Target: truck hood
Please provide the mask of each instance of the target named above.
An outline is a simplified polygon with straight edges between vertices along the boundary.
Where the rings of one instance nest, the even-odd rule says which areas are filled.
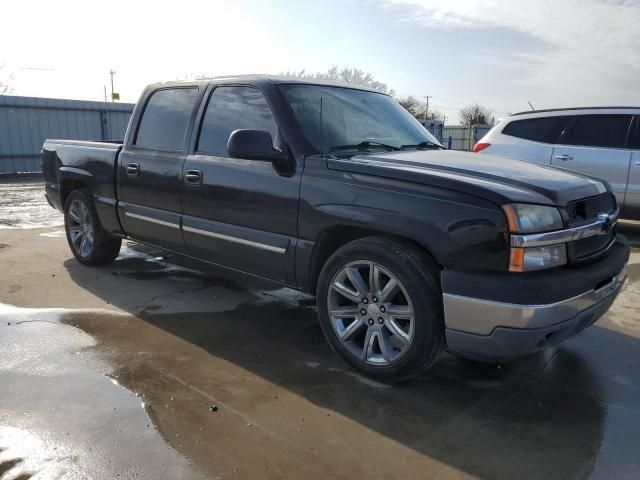
[[[564,206],[570,201],[604,193],[608,188],[606,183],[598,179],[582,174],[562,169],[494,156],[447,150],[410,150],[393,152],[378,152],[344,158],[329,158],[327,162],[330,169],[373,175],[424,184],[458,191],[481,197],[499,204],[514,202]]]

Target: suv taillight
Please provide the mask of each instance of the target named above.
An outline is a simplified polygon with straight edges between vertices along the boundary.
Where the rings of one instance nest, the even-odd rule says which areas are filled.
[[[477,153],[492,145],[489,143],[476,143],[472,150],[473,153]]]

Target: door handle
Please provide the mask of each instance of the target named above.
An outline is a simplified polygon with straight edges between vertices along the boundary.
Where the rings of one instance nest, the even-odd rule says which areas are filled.
[[[139,164],[135,163],[128,163],[126,167],[126,172],[128,176],[136,176],[140,173],[140,168]]]
[[[558,160],[567,161],[573,160],[573,157],[567,154],[562,154],[558,155],[555,155],[554,158]]]
[[[635,165],[640,166],[640,161],[635,161]]]
[[[189,184],[194,184],[194,185],[203,183],[202,182],[202,178],[203,178],[201,170],[197,170],[193,169],[195,170],[187,170],[185,173],[185,182]]]

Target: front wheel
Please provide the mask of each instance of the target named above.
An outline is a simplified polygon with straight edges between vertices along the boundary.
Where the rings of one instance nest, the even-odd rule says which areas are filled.
[[[90,195],[82,190],[75,190],[70,193],[65,202],[64,214],[66,235],[68,243],[76,259],[83,264],[95,266],[109,263],[117,257],[121,246],[121,239],[109,236],[100,224]]]
[[[317,289],[317,300],[321,327],[332,348],[352,366],[371,376],[392,381],[406,380],[422,372],[434,363],[444,344],[444,332],[441,293],[437,270],[426,254],[409,244],[385,237],[370,237],[354,241],[342,247],[331,256],[321,272]]]

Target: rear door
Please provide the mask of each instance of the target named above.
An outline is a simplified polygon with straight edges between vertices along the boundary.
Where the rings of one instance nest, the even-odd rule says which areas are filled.
[[[270,162],[233,158],[227,156],[227,140],[235,129],[256,129],[270,132],[277,147],[286,148],[273,111],[262,91],[253,86],[235,85],[219,85],[212,90],[201,115],[199,134],[195,140],[194,153],[188,156],[184,164],[183,227],[186,248],[191,255],[225,266],[280,281],[292,283],[294,279],[294,249],[297,236],[297,219],[300,176],[300,169],[281,171]]]
[[[632,149],[632,156],[630,165],[628,185],[625,200],[625,212],[622,214],[627,218],[640,220],[640,116],[636,116],[633,130],[635,131],[631,145]]]
[[[148,97],[135,131],[130,133],[131,139],[120,155],[118,176],[120,216],[125,232],[133,238],[172,250],[180,252],[184,251],[184,242],[180,228],[181,216],[182,170],[186,152],[187,138],[199,98],[198,87],[184,87],[162,88],[155,91]]]
[[[552,165],[563,168],[574,170],[604,179],[610,183],[620,206],[624,205],[624,200],[632,152],[627,144],[632,119],[632,115],[604,114],[580,115],[575,117],[553,150]]]

